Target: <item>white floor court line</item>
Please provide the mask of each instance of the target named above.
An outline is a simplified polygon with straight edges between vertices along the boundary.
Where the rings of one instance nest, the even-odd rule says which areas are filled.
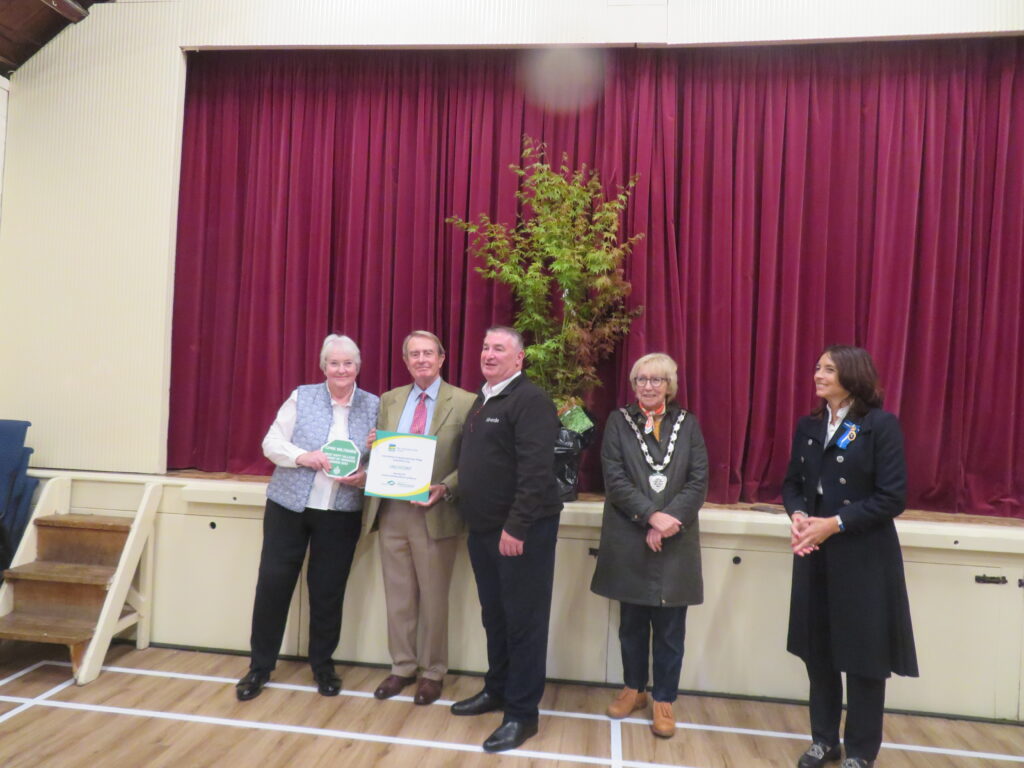
[[[610,720],[610,744],[611,764],[612,768],[622,768],[622,743],[621,722],[618,720]]]
[[[12,674],[0,681],[0,687],[28,674],[43,666],[57,664],[54,662],[44,660],[35,663],[18,672]]]
[[[75,682],[72,678],[51,688],[33,699],[26,699],[24,703],[12,710],[0,716],[0,724],[10,719],[55,694],[65,689]],[[25,674],[42,666],[46,662],[41,662],[31,666],[17,675],[14,675],[0,682],[1,685],[19,676],[23,673]]]
[[[810,736],[803,734],[742,728],[727,726],[681,722],[676,722],[677,728],[712,732],[719,732],[740,735],[758,736],[763,737],[795,740],[810,741]],[[625,718],[620,722],[642,725],[650,725],[651,720],[642,718]]]
[[[46,700],[50,696],[74,683],[73,678],[32,699],[0,695],[0,701],[22,705],[0,717],[0,723],[34,706],[68,709],[209,724],[248,729],[276,731],[369,742],[469,752],[482,752],[480,745],[386,736],[328,729],[193,715],[153,710],[135,709]],[[624,768],[670,768],[667,764],[630,761],[621,759],[621,727],[619,727],[619,761],[615,760],[614,750],[611,758],[598,758],[580,755],[519,750],[512,750],[503,754],[539,759]],[[883,743],[882,747],[886,749],[1024,764],[1024,756],[905,744]],[[190,680],[234,685],[236,680],[231,678],[125,667],[103,666],[102,672]],[[763,737],[808,740],[806,735],[734,727],[678,722],[677,728]],[[565,717],[608,721],[613,725],[612,738],[614,746],[615,727],[623,722],[649,726],[650,720],[635,718],[613,721],[603,715],[547,710],[540,711],[548,717]],[[0,681],[0,685],[23,676],[45,665],[71,667],[68,662],[43,660]],[[315,687],[271,682],[267,687],[315,692]],[[373,697],[371,693],[343,690],[341,695],[363,698]],[[440,700],[434,703],[447,707],[452,702]],[[688,768],[674,763],[671,768]]]
[[[44,700],[0,695],[0,701],[23,704],[32,707],[40,707],[117,715],[238,728],[325,737],[355,741],[479,753],[484,752],[480,745],[378,735],[331,729],[195,715],[154,710],[127,708],[70,702]],[[611,766],[611,759],[519,749],[509,751],[501,754],[544,760],[559,761],[602,766]],[[656,768],[671,768],[663,763]]]

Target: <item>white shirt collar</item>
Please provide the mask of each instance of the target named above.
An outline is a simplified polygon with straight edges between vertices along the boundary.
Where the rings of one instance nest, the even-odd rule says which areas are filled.
[[[508,378],[492,386],[488,383],[485,382],[482,388],[482,393],[484,394],[485,402],[494,396],[501,393],[507,386],[511,382],[516,378],[521,375],[522,371],[518,371]]]
[[[330,391],[330,389],[326,382],[324,385],[326,387],[333,406],[350,407],[355,393],[357,389],[357,385],[353,385],[353,388],[347,400],[341,401],[334,398]]]
[[[843,420],[849,411],[852,403],[839,408],[836,413],[837,419],[834,424],[832,420],[833,416],[830,405],[826,402],[826,408],[828,412],[828,419],[826,423],[826,434],[825,445],[828,445],[839,428],[842,424]]]
[[[414,399],[419,397],[421,392],[425,392],[430,400],[436,401],[439,393],[440,386],[443,378],[439,376],[425,389],[420,388],[414,381],[412,385],[411,395]]]
[[[839,408],[835,415],[840,420],[844,419],[853,404],[848,402],[848,404]],[[830,425],[834,417],[830,404],[826,403],[826,407],[829,418]]]

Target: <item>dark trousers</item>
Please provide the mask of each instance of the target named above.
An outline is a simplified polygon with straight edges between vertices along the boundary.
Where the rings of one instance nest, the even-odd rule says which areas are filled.
[[[280,649],[292,595],[308,548],[309,556],[307,575],[310,614],[308,659],[313,671],[333,667],[332,655],[339,642],[344,594],[361,527],[361,513],[306,508],[301,514],[293,512],[268,499],[265,510],[263,528],[263,543],[253,612],[250,669],[268,671],[274,669]]]
[[[653,656],[653,684],[651,692],[654,701],[674,702],[677,696],[684,650],[687,606],[669,607],[639,605],[622,602],[620,606],[619,636],[625,686],[643,692],[647,688],[649,662]]]
[[[544,690],[547,646],[556,544],[559,515],[543,518],[533,523],[525,537],[523,555],[510,557],[500,555],[498,549],[502,529],[481,533],[469,532],[468,550],[475,577],[481,608],[482,621],[487,637],[488,670],[485,676],[485,690],[505,702],[506,720],[531,721],[538,717],[538,706]]]
[[[878,679],[847,673],[848,708],[844,734],[846,757],[856,757],[871,761],[877,757],[882,740],[882,729],[886,679]],[[835,670],[830,661],[814,663],[808,662],[807,667],[810,684],[810,716],[812,739],[830,745],[839,743],[839,728],[842,711],[843,687],[841,673]]]
[[[811,583],[811,637],[809,658],[804,659],[809,679],[809,703],[812,740],[830,745],[839,743],[839,729],[842,712],[843,686],[841,671],[837,669],[832,655],[827,586],[823,560],[819,559],[820,573],[815,573]],[[847,715],[844,733],[845,755],[871,761],[876,758],[881,744],[886,680],[847,672]]]

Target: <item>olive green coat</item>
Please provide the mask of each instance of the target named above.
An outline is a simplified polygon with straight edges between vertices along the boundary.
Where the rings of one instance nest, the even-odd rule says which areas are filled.
[[[708,468],[706,449],[698,421],[692,413],[687,412],[680,428],[671,462],[663,471],[667,478],[667,486],[660,493],[653,490],[648,481],[653,471],[646,462],[635,434],[621,411],[615,410],[607,421],[602,446],[602,464],[606,494],[599,551],[591,588],[594,593],[619,601],[648,606],[679,606],[703,603],[703,593],[698,514],[706,495]],[[661,441],[655,441],[653,434],[643,435],[644,418],[636,404],[626,407],[630,417],[639,428],[654,463],[661,464],[667,451],[673,427],[683,409],[670,402],[660,430]],[[646,544],[649,516],[656,511],[666,512],[681,522],[680,532],[664,540],[662,551],[654,552]]]

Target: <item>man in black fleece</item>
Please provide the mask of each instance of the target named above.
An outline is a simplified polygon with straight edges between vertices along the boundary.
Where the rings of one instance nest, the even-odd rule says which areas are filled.
[[[487,330],[481,354],[481,367],[485,382],[465,422],[459,458],[460,511],[469,526],[468,549],[477,585],[486,637],[489,666],[481,693],[452,705],[453,715],[474,715],[504,709],[504,721],[483,744],[485,751],[494,752],[516,748],[537,732],[538,705],[544,690],[547,643],[556,541],[561,503],[554,474],[554,446],[560,424],[551,397],[521,374],[524,356],[522,336],[514,329],[498,326]]]

